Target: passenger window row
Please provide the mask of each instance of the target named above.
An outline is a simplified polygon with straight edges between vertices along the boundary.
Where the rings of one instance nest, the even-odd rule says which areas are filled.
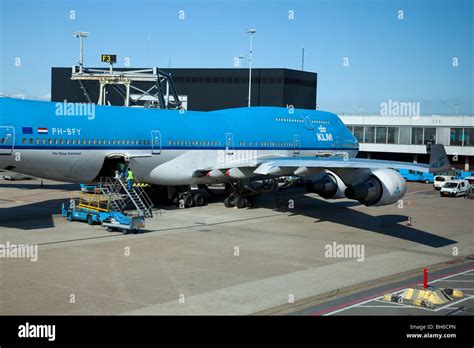
[[[22,144],[26,144],[47,145],[92,145],[151,145],[151,140],[142,140],[108,139],[81,139],[59,138],[22,138]],[[156,139],[152,142],[156,145]]]
[[[207,141],[199,140],[201,141],[195,140],[169,140],[167,145],[176,146],[220,146],[222,142],[218,141]]]
[[[261,143],[255,142],[249,142],[241,141],[240,144],[240,146],[259,146],[259,145],[263,147],[293,147],[293,143],[281,142],[259,142]]]
[[[279,122],[290,122],[303,123],[304,121],[303,119],[287,118],[276,118],[275,120]]]

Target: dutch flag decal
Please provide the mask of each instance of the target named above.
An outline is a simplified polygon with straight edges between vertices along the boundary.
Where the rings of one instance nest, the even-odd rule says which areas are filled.
[[[48,134],[48,128],[38,128],[37,130],[38,134]]]

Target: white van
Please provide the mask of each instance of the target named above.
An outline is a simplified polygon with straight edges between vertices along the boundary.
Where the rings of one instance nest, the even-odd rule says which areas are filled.
[[[447,181],[443,186],[440,191],[440,195],[443,196],[449,196],[454,197],[466,195],[466,194],[469,189],[470,185],[468,181],[466,180],[450,180],[452,181]]]
[[[435,190],[440,190],[447,181],[451,181],[457,179],[453,176],[445,175],[436,175],[434,178],[433,186]]]

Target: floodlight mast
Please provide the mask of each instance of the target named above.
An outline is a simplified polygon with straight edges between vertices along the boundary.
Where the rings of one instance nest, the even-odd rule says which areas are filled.
[[[79,38],[80,40],[80,48],[79,65],[79,74],[82,74],[83,72],[83,38],[87,37],[89,33],[89,32],[78,31],[73,33],[73,36]]]
[[[248,107],[252,106],[251,105],[251,88],[252,82],[251,84],[252,72],[252,57],[253,49],[252,42],[253,34],[257,33],[256,32],[256,29],[248,29],[247,28],[246,33],[250,35],[250,41],[249,60],[248,58],[249,64],[249,80],[248,99]]]

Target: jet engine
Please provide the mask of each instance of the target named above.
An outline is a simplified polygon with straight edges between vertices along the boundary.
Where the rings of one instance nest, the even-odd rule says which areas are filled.
[[[406,184],[404,179],[397,171],[390,169],[377,169],[372,171],[370,177],[363,182],[354,186],[350,186],[344,191],[347,198],[356,200],[367,206],[379,206],[391,204],[396,202],[403,197],[406,191]]]
[[[337,175],[331,172],[327,171],[323,176],[318,179],[314,181],[310,181],[306,182],[306,188],[309,192],[316,193],[322,197],[326,199],[330,199],[344,198],[345,196],[346,185],[343,182]]]

